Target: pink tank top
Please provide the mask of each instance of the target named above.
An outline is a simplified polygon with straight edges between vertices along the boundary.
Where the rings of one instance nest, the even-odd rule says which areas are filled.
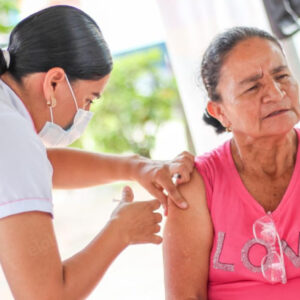
[[[236,168],[231,154],[230,141],[209,153],[202,156],[196,157],[195,164],[197,169],[202,176],[205,184],[208,207],[210,211],[214,229],[214,236],[213,247],[211,252],[208,288],[208,300],[291,300],[300,299],[300,172],[300,152],[299,148],[300,130],[296,129],[298,137],[298,146],[296,162],[292,177],[287,189],[278,207],[271,214],[282,244],[287,280],[286,284],[279,283],[273,284],[268,282],[263,276],[261,269],[261,261],[269,250],[267,246],[257,241],[253,235],[253,222],[267,214],[263,208],[249,193],[243,183]]]

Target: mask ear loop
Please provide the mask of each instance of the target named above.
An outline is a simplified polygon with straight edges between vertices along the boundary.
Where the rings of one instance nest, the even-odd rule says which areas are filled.
[[[53,123],[53,115],[52,106],[49,107],[50,109],[51,122]]]
[[[50,111],[51,122],[53,123],[53,118],[52,103],[49,101],[47,101],[47,106],[49,107]]]
[[[78,107],[75,95],[74,94],[74,93],[68,78],[66,73],[65,76],[65,77],[71,93],[76,106],[77,111],[78,111]]]

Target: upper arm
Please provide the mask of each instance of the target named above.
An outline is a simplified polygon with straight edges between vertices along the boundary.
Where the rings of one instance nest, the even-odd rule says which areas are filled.
[[[0,219],[0,262],[15,300],[43,300],[47,299],[56,300],[60,300],[63,284],[63,274],[62,265],[54,233],[51,216],[46,213],[33,211],[25,213],[17,214]]]
[[[15,299],[34,300],[59,299],[59,294],[62,290],[62,266],[52,224],[52,197],[51,184],[52,169],[47,157],[45,148],[29,123],[22,117],[14,112],[0,112],[0,138],[1,142],[0,153],[0,263]]]
[[[206,299],[207,295],[207,285],[209,266],[209,260],[213,237],[213,228],[209,212],[206,201],[205,188],[202,178],[198,172],[194,169],[190,182],[179,187],[180,191],[189,204],[188,210],[181,210],[170,202],[169,215],[165,224],[163,245],[166,291],[166,298],[174,300],[201,299]]]

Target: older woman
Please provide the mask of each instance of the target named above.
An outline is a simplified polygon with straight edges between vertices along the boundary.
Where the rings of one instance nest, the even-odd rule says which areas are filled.
[[[181,211],[172,204],[165,228],[164,237],[165,278],[167,299],[220,299],[224,300],[247,299],[296,299],[299,292],[300,280],[299,234],[300,230],[299,179],[300,164],[298,147],[300,130],[294,128],[300,117],[298,86],[290,71],[283,51],[278,41],[266,32],[252,28],[238,27],[229,30],[216,37],[205,53],[202,64],[202,78],[210,99],[206,110],[213,119],[209,122],[215,125],[219,131],[226,129],[232,131],[234,137],[212,152],[196,158],[196,169],[192,175],[191,181],[180,188],[181,192],[191,205],[187,211]]]

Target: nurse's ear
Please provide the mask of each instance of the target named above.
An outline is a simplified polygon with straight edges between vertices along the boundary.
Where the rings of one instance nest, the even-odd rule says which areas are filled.
[[[221,123],[223,127],[228,128],[232,125],[226,116],[222,103],[220,102],[213,101],[209,100],[206,108],[209,115],[216,119]]]
[[[56,96],[65,81],[65,71],[61,68],[57,67],[49,69],[44,77],[43,90],[47,106],[51,106],[52,108],[56,106],[57,98]]]

